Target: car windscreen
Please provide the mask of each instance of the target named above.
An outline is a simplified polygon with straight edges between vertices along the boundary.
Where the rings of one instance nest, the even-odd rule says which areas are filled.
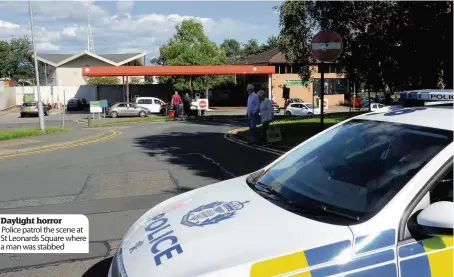
[[[351,120],[331,130],[308,142],[270,168],[257,181],[271,187],[299,206],[305,206],[324,205],[339,212],[348,213],[364,221],[373,216],[385,206],[418,171],[453,140],[452,132],[444,130],[386,122],[363,120]]]
[[[28,103],[23,103],[23,106],[26,107],[32,107],[37,105],[37,103],[35,102],[26,102]]]

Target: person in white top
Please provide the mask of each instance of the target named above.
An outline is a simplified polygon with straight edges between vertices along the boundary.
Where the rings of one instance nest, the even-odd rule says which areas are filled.
[[[269,129],[269,125],[271,121],[272,121],[274,116],[274,112],[271,100],[267,98],[266,99],[265,92],[262,90],[257,93],[257,94],[260,101],[260,114],[262,126],[262,136],[261,138],[263,143],[267,143],[267,132]]]

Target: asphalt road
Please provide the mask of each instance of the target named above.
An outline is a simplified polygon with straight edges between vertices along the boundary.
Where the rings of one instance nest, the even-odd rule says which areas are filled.
[[[236,122],[230,121],[180,122],[160,123],[120,127],[123,134],[110,140],[79,147],[14,158],[0,161],[0,214],[26,214],[67,213],[86,214],[90,222],[90,254],[33,255],[29,254],[0,254],[0,276],[52,277],[56,276],[75,277],[100,276],[98,269],[107,264],[102,262],[113,254],[123,235],[134,221],[146,211],[163,200],[183,192],[254,171],[274,160],[277,156],[239,145],[224,139],[224,133],[239,126]]]

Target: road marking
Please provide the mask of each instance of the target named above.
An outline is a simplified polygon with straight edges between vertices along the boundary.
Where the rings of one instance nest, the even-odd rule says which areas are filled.
[[[277,155],[283,155],[285,152],[260,146],[256,145],[251,145],[244,142],[240,140],[233,137],[238,131],[243,130],[245,129],[243,128],[239,128],[237,129],[231,130],[224,134],[224,138],[230,141],[241,145],[247,147],[264,152],[265,152]]]
[[[24,156],[41,153],[46,152],[50,152],[56,150],[72,148],[80,146],[82,146],[90,144],[107,140],[120,135],[122,132],[115,130],[111,130],[109,135],[106,136],[104,135],[99,136],[99,138],[83,140],[82,141],[65,144],[64,145],[45,148],[38,150],[34,150],[27,152],[20,153],[1,156],[0,155],[0,160],[16,157],[20,156]]]

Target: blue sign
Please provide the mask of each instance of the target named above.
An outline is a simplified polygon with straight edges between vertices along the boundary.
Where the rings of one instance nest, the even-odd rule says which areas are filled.
[[[237,201],[225,202],[221,201],[217,201],[206,205],[201,206],[191,211],[184,215],[181,221],[181,224],[190,227],[198,226],[200,227],[215,224],[221,221],[232,218],[238,210],[244,209],[244,204],[249,203],[249,201],[241,202]]]
[[[107,100],[99,100],[100,107],[103,108],[107,108],[108,107],[108,103]]]
[[[389,112],[383,115],[386,116],[394,116],[398,115],[411,113],[416,111],[419,110],[424,110],[427,108],[407,108],[403,109],[400,109]]]
[[[145,229],[148,235],[147,235],[149,244],[151,247],[151,251],[154,256],[154,261],[157,267],[163,263],[162,259],[164,258],[168,260],[172,259],[175,256],[184,252],[175,234],[171,227],[168,223],[168,219],[164,217],[166,215],[163,213],[151,219],[151,221]]]

